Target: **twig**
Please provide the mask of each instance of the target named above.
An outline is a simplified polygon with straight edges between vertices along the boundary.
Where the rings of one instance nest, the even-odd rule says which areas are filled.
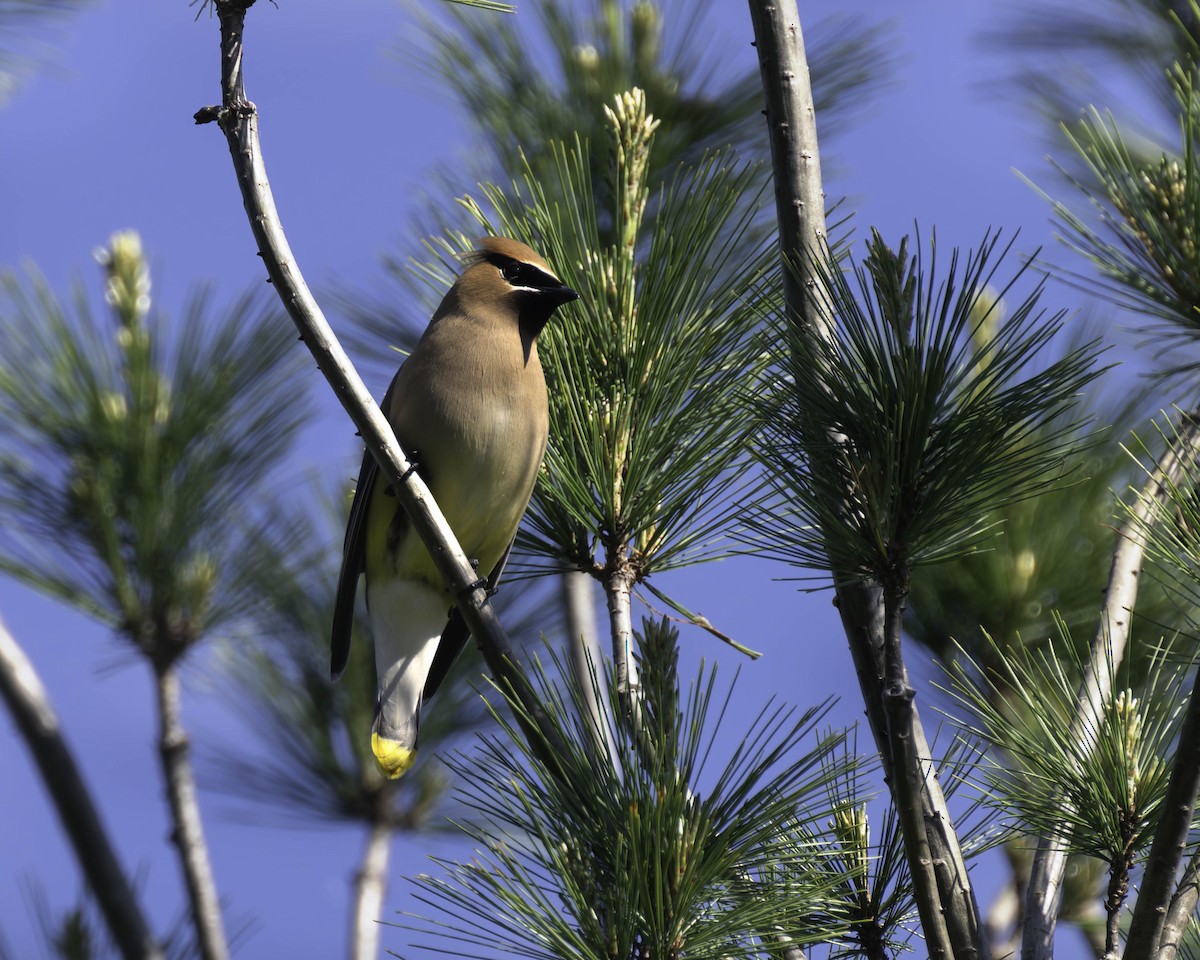
[[[48,695],[32,664],[4,625],[0,621],[0,693],[33,758],[113,940],[125,960],[163,960],[162,947],[155,941],[64,736]]]
[[[701,614],[690,611],[681,604],[655,587],[647,580],[643,580],[640,585],[681,616],[672,618],[669,614],[661,614],[675,622],[680,622],[699,627],[740,653],[752,659],[760,659],[763,653],[745,646],[720,630]],[[643,596],[639,595],[639,599],[655,614],[661,613]]]
[[[1106,916],[1104,957],[1109,958],[1116,958],[1120,955],[1118,949],[1120,940],[1121,914],[1122,908],[1128,894],[1131,872],[1134,865],[1134,843],[1137,832],[1136,824],[1123,822],[1120,829],[1124,839],[1122,849],[1110,864],[1109,881],[1104,906]]]
[[[409,462],[377,404],[357,374],[304,281],[283,232],[262,158],[256,106],[244,96],[242,36],[245,14],[255,0],[215,0],[221,34],[222,78],[222,105],[203,108],[194,115],[197,123],[217,122],[226,137],[253,235],[270,279],[305,343],[377,462],[446,583],[500,690],[522,706],[516,713],[533,746],[552,771],[558,769],[555,757],[558,735],[546,717],[544,707],[514,657],[506,635],[474,571],[419,474],[409,469]]]
[[[1174,960],[1181,942],[1188,929],[1200,895],[1200,849],[1189,860],[1170,904],[1160,937],[1157,960]]]
[[[1167,497],[1170,486],[1178,483],[1184,469],[1200,452],[1200,425],[1192,418],[1185,418],[1176,443],[1166,452],[1142,490],[1119,534],[1113,557],[1105,597],[1092,643],[1090,660],[1080,687],[1078,709],[1069,736],[1074,740],[1087,742],[1090,727],[1110,697],[1112,673],[1123,660],[1130,632],[1131,612],[1135,606],[1146,548],[1145,532],[1153,523],[1158,505]],[[1053,940],[1067,859],[1070,808],[1063,802],[1064,816],[1057,828],[1038,840],[1026,896],[1022,960],[1052,960]],[[1144,911],[1160,910],[1165,906],[1166,894],[1179,861],[1175,860],[1167,880],[1151,877],[1158,892],[1141,907],[1147,889],[1144,881],[1137,906],[1143,915],[1139,937],[1147,949],[1157,941],[1162,921],[1161,913],[1151,924]],[[1128,956],[1153,957],[1153,952],[1127,952]]]
[[[194,778],[189,758],[189,742],[180,717],[180,685],[175,666],[167,666],[156,670],[156,689],[160,727],[158,747],[173,823],[172,840],[178,849],[200,954],[203,960],[228,960],[229,952],[218,896],[204,837]]]

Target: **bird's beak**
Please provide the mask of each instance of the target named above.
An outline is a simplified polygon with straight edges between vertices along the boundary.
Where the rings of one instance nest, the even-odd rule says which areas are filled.
[[[554,302],[555,306],[557,306],[579,299],[580,294],[573,289],[565,285],[561,285],[556,288],[551,288],[544,291]]]

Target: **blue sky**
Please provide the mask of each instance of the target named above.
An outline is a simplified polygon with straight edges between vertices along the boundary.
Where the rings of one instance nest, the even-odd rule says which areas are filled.
[[[194,127],[193,111],[219,99],[217,25],[181,0],[95,2],[54,37],[56,57],[0,115],[0,267],[33,261],[59,290],[78,274],[95,290],[100,278],[90,253],[117,229],[136,228],[152,258],[155,299],[171,314],[193,282],[210,282],[228,299],[263,279],[221,135],[214,127]],[[446,97],[387,51],[413,37],[411,14],[392,2],[281,3],[252,9],[247,32],[247,93],[258,104],[267,166],[291,245],[310,282],[380,286],[379,252],[413,247],[404,226],[430,171],[464,156],[467,128]],[[1040,128],[996,91],[1005,63],[977,43],[995,5],[902,0],[889,5],[898,57],[893,81],[832,145],[830,194],[848,194],[861,238],[871,224],[895,240],[918,220],[925,232],[936,224],[940,244],[975,244],[988,226],[1020,230],[1023,252],[1052,243],[1047,204],[1013,173],[1015,168],[1048,183]],[[184,908],[155,763],[150,678],[101,627],[7,580],[0,580],[0,614],[41,672],[127,866],[140,876],[144,902],[159,932]],[[232,921],[252,916],[256,931],[238,952],[246,957],[329,957],[344,952],[348,897],[363,838],[355,830],[293,831],[235,822],[223,797],[201,795],[215,873]],[[787,570],[747,558],[665,577],[664,587],[766,656],[742,667],[739,694],[753,705],[772,693],[804,706],[836,693],[835,723],[853,723],[862,714],[850,661],[828,594],[805,595],[777,580]],[[77,870],[25,750],[6,715],[0,721],[0,929],[16,957],[38,956],[20,885],[26,875],[37,877],[60,909],[80,886]],[[281,498],[301,492],[305,476],[353,476],[359,454],[353,431],[314,372],[311,386],[322,405],[291,465],[296,479],[279,490]],[[198,747],[247,735],[212,688],[211,672],[189,669],[184,716]],[[444,840],[400,840],[393,861],[392,905],[413,908],[399,877],[431,868],[426,856],[461,851]],[[712,15],[734,64],[755,64],[745,5],[726,0]],[[822,0],[801,5],[808,20],[838,10],[875,22],[881,5],[867,0]],[[684,634],[688,654],[738,667],[735,656],[703,633]],[[1053,306],[1079,304],[1078,294],[1056,287],[1046,301]],[[410,938],[402,931],[384,931],[383,945],[401,952]]]

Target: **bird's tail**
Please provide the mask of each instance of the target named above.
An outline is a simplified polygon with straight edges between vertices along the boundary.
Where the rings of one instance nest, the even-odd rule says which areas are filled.
[[[398,778],[415,763],[422,692],[447,616],[448,605],[443,593],[420,581],[389,580],[368,586],[368,603],[375,649],[377,676],[377,705],[371,740],[372,749],[381,770],[390,779]]]

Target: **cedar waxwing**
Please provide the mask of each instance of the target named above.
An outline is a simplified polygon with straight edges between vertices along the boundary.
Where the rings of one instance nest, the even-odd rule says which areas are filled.
[[[557,307],[578,297],[531,248],[511,239],[488,237],[480,240],[480,249],[464,257],[467,267],[446,295],[412,353],[397,372],[381,405],[403,449],[412,459],[467,555],[494,588],[531,495],[548,437],[547,391],[535,340]],[[378,465],[369,451],[364,456],[348,524],[333,620],[331,670],[336,679],[347,663],[358,577],[366,574],[366,597],[376,656],[377,700],[371,743],[378,765],[389,778],[400,777],[414,763],[421,707],[434,696],[469,637],[461,619],[448,619],[453,601],[429,555],[388,486],[378,481]]]

